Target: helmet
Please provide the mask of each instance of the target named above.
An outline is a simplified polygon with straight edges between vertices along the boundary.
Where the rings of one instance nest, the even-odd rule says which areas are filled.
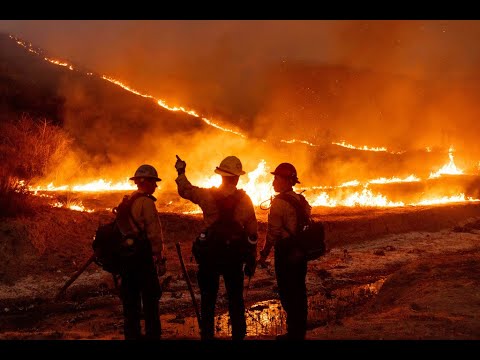
[[[156,170],[153,166],[146,164],[142,164],[136,171],[134,176],[130,178],[130,180],[134,180],[140,178],[152,178],[156,180],[154,181],[161,181]]]
[[[279,176],[285,178],[292,179],[294,182],[294,184],[300,183],[297,176],[297,172],[295,168],[292,164],[288,163],[281,163],[281,164],[277,166],[274,172],[271,172],[271,174]]]
[[[229,156],[227,157],[226,157],[214,171],[214,172],[223,176],[237,176],[245,174],[245,171],[242,170],[242,164],[240,160],[236,157],[234,156]]]

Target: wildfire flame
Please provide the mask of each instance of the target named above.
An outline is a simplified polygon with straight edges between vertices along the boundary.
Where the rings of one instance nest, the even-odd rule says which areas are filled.
[[[406,204],[402,201],[391,201],[384,195],[380,193],[375,193],[369,188],[369,184],[383,184],[401,182],[416,182],[422,180],[413,174],[403,179],[394,177],[369,180],[363,183],[357,180],[346,182],[336,186],[324,187],[316,186],[303,188],[308,191],[303,194],[312,206],[334,207],[338,206],[355,207],[361,206],[370,207],[399,207],[407,205],[412,206],[429,205],[458,202],[475,202],[480,200],[467,197],[462,193],[457,195],[434,197],[421,200],[415,203]],[[259,206],[275,195],[272,185],[272,178],[266,161],[262,159],[254,170],[247,173],[245,177],[241,177],[238,186],[246,191],[255,206]],[[29,188],[35,195],[39,192],[71,191],[76,192],[100,192],[124,190],[133,190],[137,188],[127,180],[122,182],[112,183],[102,179],[81,185],[71,185],[55,186],[51,183],[44,187],[38,186]],[[221,186],[221,176],[217,174],[208,177],[193,180],[198,186],[206,188]],[[337,194],[334,199],[324,190],[356,187],[363,186],[361,190],[345,194]],[[55,207],[67,207],[73,210],[90,212],[94,210],[86,210],[81,203],[67,206],[61,203],[55,203]],[[195,214],[202,213],[200,209],[183,212],[187,214]],[[294,189],[297,193],[300,189]]]
[[[88,212],[90,213],[95,211],[91,209],[86,209],[83,205],[81,201],[78,202],[71,202],[67,204],[65,204],[61,202],[56,202],[52,204],[50,204],[54,207],[55,207],[64,208],[62,207],[68,208],[75,211]]]
[[[289,144],[298,143],[302,143],[313,147],[318,145],[312,143],[305,140],[292,139],[290,140],[279,140],[282,142]]]
[[[384,196],[380,194],[373,194],[371,190],[366,187],[360,192],[356,192],[350,195],[346,198],[339,201],[334,199],[330,199],[328,194],[324,192],[319,195],[316,199],[310,200],[313,206],[323,206],[334,207],[339,205],[344,206],[352,207],[353,206],[364,206],[387,207],[403,206],[406,205],[402,202],[394,202],[390,201]]]
[[[437,178],[441,176],[442,175],[459,175],[463,174],[463,170],[458,169],[455,164],[454,161],[453,153],[454,151],[453,147],[449,147],[449,159],[450,159],[449,163],[440,168],[436,173],[432,172],[429,177],[430,178]]]
[[[341,142],[332,142],[332,144],[340,146],[351,149],[366,151],[383,152],[388,152],[394,154],[400,154],[404,153],[404,151],[398,152],[389,151],[387,148],[383,147],[371,147],[365,146],[357,147],[348,143],[347,143],[343,140],[339,141]]]
[[[101,179],[93,181],[89,183],[78,185],[70,185],[54,186],[52,182],[45,186],[34,186],[29,187],[29,191],[36,193],[40,191],[62,191],[85,192],[103,192],[107,191],[130,190],[135,190],[136,186],[131,184],[127,177],[126,181],[114,183]]]
[[[406,206],[403,202],[395,202],[388,199],[384,194],[374,193],[368,188],[368,184],[383,184],[401,182],[416,182],[422,180],[413,174],[403,179],[397,177],[372,179],[362,184],[359,180],[352,180],[336,186],[316,186],[303,189],[311,191],[304,194],[308,201],[314,206],[379,206],[383,207]],[[251,198],[256,206],[275,195],[271,184],[272,178],[268,171],[268,166],[265,161],[261,160],[256,169],[248,173],[245,181],[243,176],[239,182],[239,188],[243,188]],[[29,188],[35,195],[44,196],[38,191],[56,191],[101,192],[123,190],[133,190],[137,188],[127,180],[115,183],[101,179],[82,185],[68,185],[56,186],[51,183],[45,186],[38,186]],[[197,112],[181,107],[167,105],[165,101],[143,93],[134,89],[120,81],[102,74],[101,78],[139,96],[152,99],[160,106],[171,111],[181,111],[195,117],[216,128],[236,135],[245,138],[241,132],[226,128],[211,120],[201,116]],[[429,199],[425,199],[411,205],[425,205],[479,200],[467,197],[463,193],[453,196],[433,197]],[[451,146],[448,153],[450,161],[436,172],[432,172],[428,178],[436,178],[445,174],[460,175],[464,172],[456,167],[453,158],[453,149]],[[401,154],[404,153],[391,151],[384,147],[355,146],[343,140],[331,144],[357,150]],[[362,190],[333,198],[324,190],[348,187],[364,186]],[[220,186],[221,178],[218,174],[201,179],[197,179],[200,186],[205,187]],[[74,67],[67,62],[43,56],[43,59],[55,65],[66,67],[73,71]],[[33,53],[42,56],[31,44],[10,36],[18,44]],[[305,140],[292,139],[279,141],[289,144],[300,143],[310,146],[320,146]],[[93,211],[84,208],[81,202],[76,204],[70,204],[68,208],[79,211]],[[52,205],[58,207],[67,207],[62,203],[58,202]],[[199,213],[201,210],[195,210],[188,213]],[[92,76],[93,72],[86,72],[87,75]],[[426,147],[427,152],[431,151],[431,147]],[[323,190],[319,194],[317,190]]]
[[[388,179],[383,177],[377,179],[369,180],[368,183],[373,184],[384,184],[389,183],[408,182],[417,182],[421,180],[421,179],[412,174],[407,177],[403,179],[402,179],[395,177],[388,178]]]

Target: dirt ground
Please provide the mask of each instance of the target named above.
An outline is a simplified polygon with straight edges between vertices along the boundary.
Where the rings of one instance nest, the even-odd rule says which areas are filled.
[[[330,251],[323,258],[309,262],[307,278],[309,309],[307,340],[476,340],[480,339],[480,205],[464,204],[423,208],[369,209],[316,209],[314,215],[327,223],[327,241]],[[96,340],[123,339],[121,304],[111,276],[93,263],[68,288],[63,298],[56,299],[57,292],[91,255],[91,240],[97,225],[113,216],[106,210],[90,213],[40,206],[34,218],[0,219],[0,340]],[[196,266],[191,256],[191,242],[202,226],[200,215],[184,215],[159,208],[164,230],[168,272],[161,279],[163,293],[160,303],[163,340],[199,340],[198,326],[188,287],[182,272],[175,244],[179,242],[198,304],[200,300],[195,275]],[[285,332],[285,315],[279,304],[271,254],[269,268],[259,268],[245,290],[248,340],[269,340]],[[228,339],[230,334],[225,291],[222,283],[217,302],[216,334],[219,339]],[[260,243],[264,242],[266,226],[266,212],[258,211]]]

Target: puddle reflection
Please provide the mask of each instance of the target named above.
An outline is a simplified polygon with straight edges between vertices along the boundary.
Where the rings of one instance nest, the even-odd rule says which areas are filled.
[[[328,296],[321,294],[308,297],[308,325],[309,329],[327,324],[328,322],[337,320],[351,313],[355,308],[376,295],[386,279],[381,279],[373,283],[334,291]],[[273,299],[265,301],[258,302],[246,309],[247,337],[264,336],[275,336],[286,332],[286,315],[278,299]],[[173,314],[162,315],[163,338],[185,338],[200,339],[200,335],[197,321],[195,317],[178,318]],[[231,336],[231,326],[228,311],[215,317],[215,336],[221,338],[227,338]]]

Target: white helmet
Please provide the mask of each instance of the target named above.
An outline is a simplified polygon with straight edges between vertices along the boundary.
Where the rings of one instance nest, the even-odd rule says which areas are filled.
[[[156,180],[154,181],[161,181],[156,170],[153,166],[146,164],[142,164],[136,171],[134,176],[129,179],[131,180],[135,180],[139,178],[152,178]]]
[[[234,156],[229,156],[225,158],[215,170],[214,172],[223,176],[235,176],[244,175],[245,173],[246,172],[242,170],[242,164],[240,160],[236,157]]]

